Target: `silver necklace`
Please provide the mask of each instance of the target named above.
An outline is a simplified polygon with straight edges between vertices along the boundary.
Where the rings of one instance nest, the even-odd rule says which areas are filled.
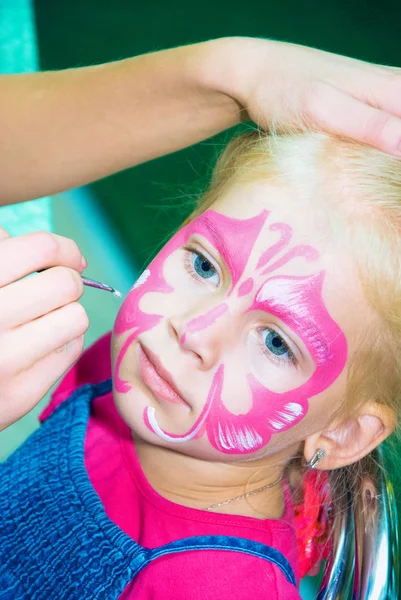
[[[227,500],[223,502],[214,504],[205,509],[208,511],[218,507],[230,504],[249,497],[253,496],[257,494],[273,487],[281,482],[283,478],[283,474],[278,479],[264,486],[252,491],[243,494],[234,498]]]

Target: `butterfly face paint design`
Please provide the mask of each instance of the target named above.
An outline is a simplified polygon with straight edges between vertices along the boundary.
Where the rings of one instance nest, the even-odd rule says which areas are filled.
[[[280,319],[301,338],[316,365],[316,369],[307,381],[294,389],[281,393],[274,392],[249,372],[246,378],[252,401],[250,409],[244,414],[235,415],[227,409],[222,400],[225,376],[230,376],[224,364],[219,364],[216,369],[206,402],[201,413],[189,430],[179,435],[163,430],[158,423],[156,411],[153,407],[147,406],[143,416],[146,426],[163,440],[173,443],[183,443],[206,434],[211,445],[222,453],[243,454],[254,452],[266,446],[273,433],[286,430],[300,421],[308,411],[308,399],[329,387],[341,373],[346,363],[347,347],[345,336],[329,314],[323,302],[322,293],[325,271],[304,277],[278,274],[279,269],[298,256],[309,262],[319,258],[317,250],[308,245],[291,245],[292,231],[286,223],[271,223],[269,230],[280,234],[280,240],[263,251],[258,259],[254,275],[243,279],[244,272],[256,242],[269,216],[266,210],[255,217],[242,220],[225,216],[212,210],[208,210],[176,234],[166,245],[135,285],[123,305],[115,323],[115,333],[120,334],[132,329],[117,358],[114,377],[116,390],[121,393],[130,391],[130,384],[119,377],[120,366],[126,352],[138,335],[151,329],[163,319],[163,314],[148,314],[139,309],[140,300],[148,292],[172,293],[173,289],[166,281],[163,275],[164,262],[175,251],[185,245],[192,234],[200,235],[209,241],[223,259],[231,276],[231,285],[226,300],[186,324],[180,343],[184,345],[186,336],[197,335],[207,328],[215,325],[219,319],[229,318],[229,302],[239,297],[248,303],[245,312],[264,311]]]

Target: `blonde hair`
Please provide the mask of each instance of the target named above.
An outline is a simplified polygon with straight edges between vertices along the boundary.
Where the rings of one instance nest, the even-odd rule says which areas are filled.
[[[401,409],[401,160],[349,139],[305,130],[290,130],[266,134],[256,130],[240,135],[229,143],[218,160],[212,175],[211,182],[187,221],[191,220],[207,209],[234,183],[250,182],[263,179],[275,184],[286,183],[295,185],[300,204],[307,201],[310,210],[325,210],[333,236],[341,236],[341,243],[348,245],[354,258],[364,296],[377,318],[366,329],[358,347],[349,361],[344,409],[350,410],[370,399],[393,407],[399,416]]]

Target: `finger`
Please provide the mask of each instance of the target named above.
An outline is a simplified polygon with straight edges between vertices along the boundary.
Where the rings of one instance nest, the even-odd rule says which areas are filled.
[[[11,329],[34,320],[63,306],[79,299],[83,292],[83,280],[77,272],[67,267],[53,267],[43,272],[0,288],[0,330]]]
[[[84,309],[78,302],[73,302],[37,319],[12,330],[6,332],[1,336],[0,357],[0,381],[27,369],[33,364],[48,354],[63,346],[69,341],[85,333],[88,327],[88,318]]]
[[[79,272],[83,271],[82,255],[76,243],[69,238],[42,231],[16,237],[10,237],[0,242],[0,286],[6,285],[36,271],[59,265],[69,267]]]
[[[8,390],[2,386],[2,395],[0,405],[0,431],[15,422],[29,412],[45,395],[56,382],[74,363],[78,359],[82,352],[84,345],[84,336],[82,335],[66,344],[63,351],[57,350],[39,360],[28,369],[12,380],[12,389]]]
[[[384,111],[394,116],[401,117],[401,104],[400,100],[401,94],[401,69],[393,67],[379,67],[382,71],[379,81],[375,82],[368,78],[364,86],[363,94],[361,98],[362,89],[357,89],[353,90],[353,96],[368,104]]]
[[[374,147],[380,150],[395,156],[401,156],[401,119],[366,104],[354,98],[348,94],[328,84],[319,83],[308,97],[306,108],[306,112],[313,125],[331,133],[343,135]]]

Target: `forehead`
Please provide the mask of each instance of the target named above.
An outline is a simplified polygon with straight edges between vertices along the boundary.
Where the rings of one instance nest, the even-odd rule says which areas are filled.
[[[272,263],[290,252],[294,255],[291,260],[281,262],[280,274],[290,273],[294,274],[294,267],[298,275],[313,274],[324,268],[328,257],[335,254],[338,263],[338,255],[334,251],[334,246],[331,242],[333,237],[329,231],[327,210],[316,211],[313,206],[305,207],[305,202],[301,204],[294,191],[289,185],[275,186],[262,182],[249,184],[234,185],[210,207],[215,212],[228,218],[211,220],[207,212],[200,218],[208,225],[207,237],[220,252],[231,261],[243,254],[245,244],[249,253],[245,274],[255,276],[264,270],[260,268],[262,261],[266,262],[269,255]]]
[[[260,181],[247,184],[234,184],[218,199],[214,202],[211,208],[216,211],[230,217],[238,219],[248,219],[267,209],[270,213],[270,219],[288,224],[291,227],[296,243],[313,243],[321,249],[334,245],[330,239],[330,215],[327,204],[322,201],[320,205],[315,198],[301,198],[295,187],[289,184],[275,185]],[[268,228],[266,227],[256,246],[263,244]],[[313,241],[311,237],[311,231],[313,235]]]

